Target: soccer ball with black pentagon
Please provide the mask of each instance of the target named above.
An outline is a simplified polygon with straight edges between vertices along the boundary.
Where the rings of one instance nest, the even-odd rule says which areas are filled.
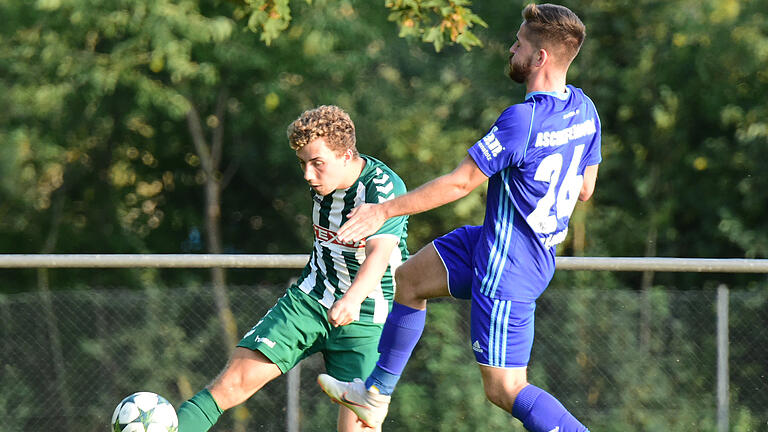
[[[113,432],[178,432],[178,421],[176,413],[173,407],[166,399],[159,395],[151,392],[137,392],[123,399],[116,407],[112,416],[111,426]]]

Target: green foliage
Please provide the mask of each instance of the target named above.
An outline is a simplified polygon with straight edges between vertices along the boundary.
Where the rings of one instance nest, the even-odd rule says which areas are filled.
[[[470,9],[471,2],[466,0],[386,0],[385,7],[391,10],[388,20],[396,23],[400,29],[399,36],[406,38],[415,38],[433,45],[436,51],[440,51],[446,44],[459,44],[468,50],[475,46],[482,46],[482,42],[471,30],[476,24],[487,28],[486,23]],[[233,15],[238,18],[247,17],[247,25],[250,30],[260,33],[260,39],[268,46],[288,28],[291,22],[291,11],[290,0],[241,0]],[[353,13],[354,8],[360,6],[347,0],[341,3],[340,12],[345,13]],[[314,1],[314,8],[335,8],[332,2],[325,0]],[[312,0],[307,0],[307,4],[313,4]]]
[[[27,418],[36,416],[34,405],[24,403],[24,401],[29,399],[33,393],[31,386],[27,386],[23,378],[23,372],[18,367],[11,364],[3,364],[0,373],[0,384],[5,389],[13,389],[13,393],[9,392],[4,392],[0,397],[0,415],[3,419],[3,427],[9,430],[21,430]]]
[[[746,51],[766,43],[765,35],[752,31],[756,22],[765,22],[766,17],[757,11],[757,2],[710,2],[671,3],[645,2],[638,3],[608,2],[589,11],[586,20],[592,22],[616,13],[622,18],[608,26],[594,26],[580,62],[591,65],[591,70],[583,73],[600,78],[600,84],[591,92],[602,108],[602,120],[611,135],[606,137],[604,156],[613,158],[617,163],[604,165],[609,171],[600,174],[612,176],[616,168],[626,174],[604,185],[612,196],[615,188],[635,191],[630,195],[625,194],[618,207],[624,210],[622,218],[631,217],[634,226],[661,227],[658,241],[661,255],[726,256],[731,254],[711,254],[713,240],[724,251],[729,249],[730,235],[722,233],[723,212],[729,212],[732,197],[740,202],[762,196],[761,192],[751,189],[735,198],[731,193],[738,183],[749,181],[753,167],[735,165],[734,156],[739,160],[743,157],[745,144],[733,128],[741,110],[765,109],[763,101],[753,97],[765,86]],[[754,89],[755,93],[738,90],[744,86]],[[644,237],[649,230],[639,229],[636,233]],[[604,56],[607,47],[616,55]],[[645,242],[636,240],[631,243],[641,245]],[[608,91],[621,97],[607,96]]]
[[[558,334],[558,343],[539,338],[534,346],[530,379],[556,395],[569,394],[576,412],[583,411],[594,413],[582,416],[592,429],[637,431],[662,429],[679,430],[686,429],[711,430],[715,418],[692,408],[700,405],[715,406],[711,385],[714,381],[716,350],[711,338],[714,333],[713,296],[692,292],[655,290],[645,293],[612,291],[609,296],[604,289],[591,289],[581,286],[578,298],[564,301],[569,291],[552,289],[544,293],[538,303],[537,313],[550,319],[537,321],[537,335]],[[683,324],[687,319],[697,323],[696,330]],[[664,410],[672,410],[676,415],[658,414]]]
[[[237,14],[249,14],[248,23],[248,28],[255,32],[261,32],[261,38],[268,46],[275,39],[288,27],[291,20],[291,11],[289,6],[290,0],[253,0],[251,1],[245,1],[246,6],[242,12],[238,10]]]
[[[439,53],[446,43],[458,43],[468,50],[475,46],[482,46],[481,40],[469,30],[476,24],[487,28],[487,23],[469,9],[471,2],[464,0],[431,0],[427,1],[387,0],[384,5],[393,11],[389,14],[389,20],[397,23],[400,29],[399,36],[418,38],[424,42],[431,43]]]
[[[221,221],[224,251],[238,253],[307,253],[312,239],[309,196],[285,137],[285,127],[305,109],[321,104],[340,104],[356,122],[359,149],[390,164],[411,189],[454,168],[505,107],[522,100],[525,91],[505,77],[504,70],[524,2],[494,2],[432,1],[290,1],[50,0],[0,2],[0,102],[6,109],[0,117],[0,247],[4,253],[173,253],[206,251],[203,184],[208,177],[193,143],[186,117],[193,107],[200,115],[204,138],[223,137],[219,170],[210,174],[222,181]],[[566,2],[587,24],[588,36],[568,78],[593,98],[602,117],[603,158],[594,199],[578,205],[561,254],[607,256],[768,257],[766,150],[768,134],[767,14],[762,0]],[[683,333],[678,316],[692,316],[711,335],[711,310],[675,300],[663,289],[700,290],[724,281],[734,288],[761,288],[762,276],[706,274],[626,274],[576,272],[557,274],[539,309],[556,308],[546,299],[558,289],[587,288],[583,298],[558,307],[559,320],[536,324],[547,334],[565,334],[564,339],[536,339],[531,380],[563,396],[599,430],[712,430],[712,388],[711,339]],[[485,401],[476,369],[466,347],[444,343],[465,316],[430,305],[430,326],[398,392],[393,408],[410,430],[432,429],[432,421],[447,431],[476,420],[500,427],[510,419]],[[174,346],[164,352],[164,366],[222,354],[212,308],[201,308],[196,318],[205,321],[194,335],[150,320],[134,332],[95,335],[73,347],[79,359],[102,359],[105,373],[117,371],[115,359],[104,353],[110,339],[136,344],[149,333],[161,341],[193,338],[214,348]],[[198,270],[130,270],[50,270],[52,290],[121,285],[137,290],[155,286],[200,286],[208,274]],[[752,345],[735,348],[733,430],[757,430],[766,412],[747,389],[766,390],[761,367],[768,359],[753,347],[766,346],[763,336]],[[480,189],[458,203],[411,217],[409,243],[412,251],[458,225],[482,223],[484,191]],[[222,365],[162,375],[163,387],[184,393],[204,384]],[[34,290],[38,276],[35,272],[4,270],[3,293]],[[230,282],[286,281],[295,271],[240,270],[229,273]],[[4,363],[0,387],[15,384],[14,395],[32,396],[35,386],[19,378],[17,365]],[[467,408],[453,413],[421,404],[435,382],[455,407]],[[760,323],[765,301],[757,299],[737,312]],[[129,366],[151,381],[146,349]],[[111,405],[133,389],[103,389],[103,404]],[[0,412],[21,411],[6,394],[0,397]],[[733,324],[745,339],[764,325]],[[601,303],[603,290],[637,289]],[[679,364],[695,350],[709,353],[695,363]],[[318,404],[316,414],[330,419],[336,407]],[[28,330],[2,317],[9,335]],[[634,318],[615,318],[614,310],[625,310]],[[675,401],[674,412],[663,411],[664,401]],[[253,324],[238,314],[240,329]],[[642,343],[647,335],[661,337],[655,343]],[[180,309],[167,312],[183,321]]]
[[[428,46],[397,38],[386,19],[393,10],[366,2],[296,2],[290,25],[266,48],[238,17],[238,9],[266,4],[134,2],[71,2],[43,2],[35,12],[16,2],[2,6],[11,24],[2,29],[0,97],[10,111],[0,119],[0,133],[7,150],[0,160],[1,225],[8,251],[35,253],[52,244],[54,252],[193,252],[206,250],[201,205],[205,173],[192,143],[185,116],[191,106],[200,113],[206,138],[220,126],[224,144],[220,177],[226,181],[221,210],[225,251],[306,253],[311,232],[305,191],[284,137],[284,128],[301,110],[323,103],[337,103],[351,113],[357,125],[360,148],[392,165],[412,188],[454,168],[501,111],[522,96],[522,89],[506,80],[502,72],[520,8],[491,4],[476,5],[475,12],[488,18],[489,28],[480,35],[486,48],[469,52],[453,47],[436,54]],[[756,3],[695,3],[686,8],[652,2],[642,4],[614,1],[579,10],[589,28],[588,40],[572,68],[571,80],[592,95],[602,114],[604,159],[594,203],[577,206],[573,236],[560,248],[562,253],[609,255],[764,256],[768,243],[762,210],[765,199],[761,151],[765,144],[762,60],[766,37],[758,30],[765,19]],[[480,189],[462,201],[412,218],[410,241],[413,250],[458,225],[482,221],[484,192]],[[448,11],[442,2],[392,2],[389,6],[428,16]],[[688,283],[708,276],[660,275],[662,283]],[[82,271],[57,271],[53,282],[89,277]],[[225,95],[223,118],[214,113],[219,95]],[[197,275],[162,272],[157,275],[178,280]],[[131,272],[109,272],[98,275],[106,283],[113,275]],[[290,220],[293,229],[269,230]],[[15,279],[20,289],[29,276],[19,275]],[[630,284],[635,275],[622,275]]]

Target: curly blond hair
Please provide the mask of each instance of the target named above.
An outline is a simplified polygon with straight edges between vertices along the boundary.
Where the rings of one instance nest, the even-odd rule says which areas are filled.
[[[288,126],[287,131],[288,140],[291,148],[296,151],[318,138],[324,138],[330,150],[340,155],[349,150],[353,151],[354,156],[359,156],[356,147],[355,127],[349,115],[339,107],[330,105],[323,105],[304,112]]]

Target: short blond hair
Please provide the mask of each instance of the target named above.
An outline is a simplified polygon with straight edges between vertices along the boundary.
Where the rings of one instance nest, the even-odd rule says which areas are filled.
[[[354,155],[357,156],[355,129],[354,124],[348,114],[339,107],[331,105],[323,105],[304,112],[288,126],[287,131],[288,140],[291,148],[296,151],[318,138],[324,138],[329,149],[340,155],[348,150],[352,150]]]

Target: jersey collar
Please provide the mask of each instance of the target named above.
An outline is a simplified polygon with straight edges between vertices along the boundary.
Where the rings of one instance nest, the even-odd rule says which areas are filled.
[[[566,85],[566,92],[552,92],[536,91],[526,94],[525,99],[526,100],[536,95],[546,95],[551,96],[557,98],[561,100],[566,100],[569,96],[571,92],[570,88]]]

